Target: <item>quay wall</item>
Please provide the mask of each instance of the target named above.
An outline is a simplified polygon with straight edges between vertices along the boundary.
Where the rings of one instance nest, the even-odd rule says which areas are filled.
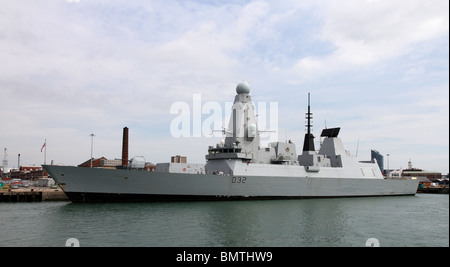
[[[0,202],[31,202],[52,201],[67,201],[69,200],[65,193],[61,189],[39,188],[28,188],[26,189],[16,189],[0,190]]]

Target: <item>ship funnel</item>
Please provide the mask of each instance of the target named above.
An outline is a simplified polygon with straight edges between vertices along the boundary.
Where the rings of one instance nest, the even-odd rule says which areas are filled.
[[[125,127],[123,129],[123,138],[122,155],[122,165],[124,166],[128,166],[128,141],[129,143],[128,136],[128,129],[129,128]]]

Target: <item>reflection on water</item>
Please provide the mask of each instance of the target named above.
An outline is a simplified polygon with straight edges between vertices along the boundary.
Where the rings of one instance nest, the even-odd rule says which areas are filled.
[[[77,204],[65,202],[21,203],[0,203],[1,228],[7,230],[0,233],[1,244],[15,246],[64,246],[67,239],[76,237],[82,246],[364,246],[367,239],[376,237],[382,246],[448,246],[449,221],[448,217],[449,203],[447,195],[419,195],[411,197],[362,198],[336,199],[209,202],[140,203]]]

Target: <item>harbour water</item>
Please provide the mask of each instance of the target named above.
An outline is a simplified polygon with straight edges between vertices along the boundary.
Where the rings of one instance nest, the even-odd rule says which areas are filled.
[[[418,194],[416,196],[394,197],[282,200],[211,202],[133,203],[81,204],[66,202],[11,203],[0,203],[0,246],[40,246],[63,247],[69,238],[76,238],[82,247],[98,247],[111,246],[132,247],[136,246],[155,247],[297,247],[364,247],[368,238],[375,238],[381,247],[414,247],[423,246],[442,247],[449,246],[449,195],[427,194]]]

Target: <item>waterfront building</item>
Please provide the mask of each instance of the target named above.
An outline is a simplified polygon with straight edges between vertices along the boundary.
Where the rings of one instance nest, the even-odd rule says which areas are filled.
[[[402,176],[405,177],[425,177],[432,181],[443,178],[442,177],[442,174],[438,172],[422,170],[423,169],[414,168],[413,169],[411,160],[409,160],[408,165],[408,169],[406,169],[402,170]]]
[[[19,169],[12,169],[10,172],[10,177],[11,179],[32,180],[37,180],[41,178],[48,178],[48,173],[41,167],[43,166],[20,166]]]
[[[120,165],[122,165],[122,160],[120,159],[113,160],[109,160],[105,157],[99,157],[101,158],[97,158],[89,159],[82,163],[77,166],[80,167],[88,167],[86,168],[94,167],[92,168],[100,167],[104,168],[105,167],[114,167]],[[92,161],[92,165],[91,167],[91,163]]]
[[[178,155],[174,156],[172,156],[171,159],[171,163],[187,163],[187,157]]]

